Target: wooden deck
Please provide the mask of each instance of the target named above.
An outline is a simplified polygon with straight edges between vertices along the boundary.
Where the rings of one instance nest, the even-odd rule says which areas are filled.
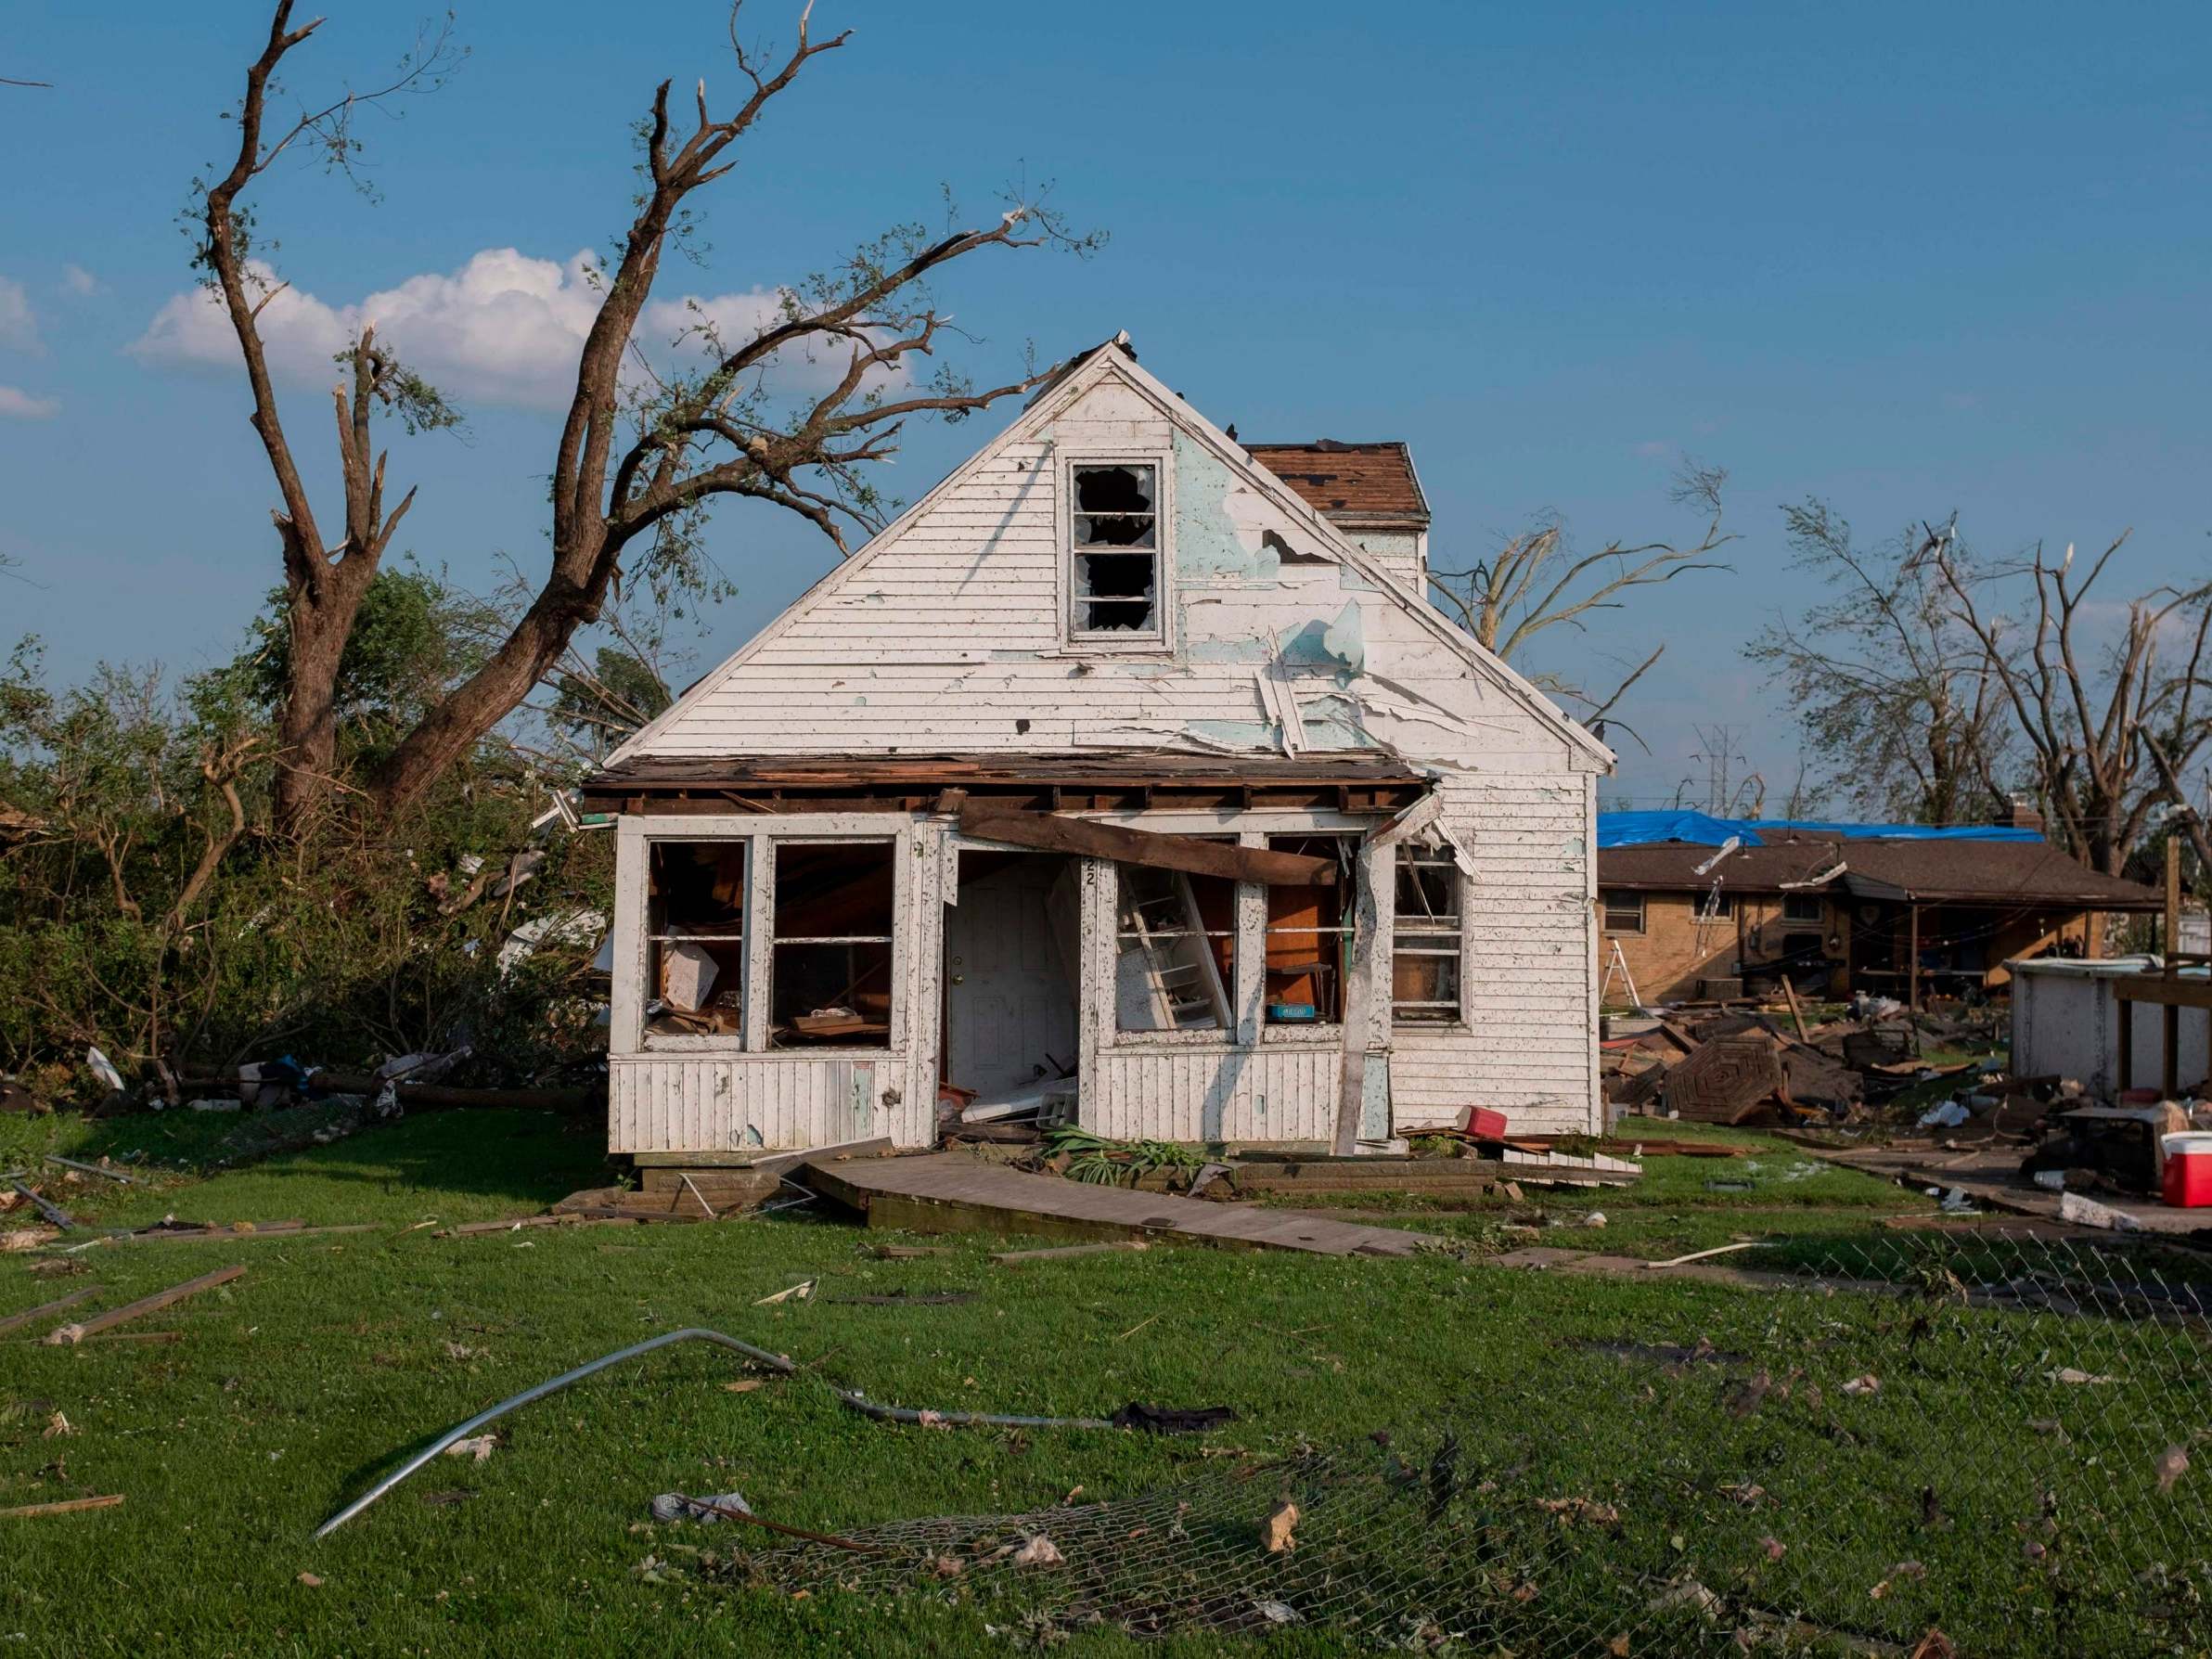
[[[927,1233],[993,1232],[1081,1240],[1142,1237],[1235,1248],[1272,1248],[1327,1254],[1408,1255],[1434,1240],[1423,1234],[1252,1205],[1222,1203],[1033,1175],[983,1163],[962,1152],[941,1152],[881,1160],[806,1164],[796,1176],[825,1195],[866,1214],[869,1225]]]

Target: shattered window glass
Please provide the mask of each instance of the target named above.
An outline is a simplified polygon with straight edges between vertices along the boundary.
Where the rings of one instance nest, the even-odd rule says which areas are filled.
[[[1392,1018],[1397,1023],[1447,1023],[1459,1019],[1462,927],[1460,908],[1460,874],[1450,849],[1405,844],[1397,848],[1393,955]]]
[[[1331,885],[1267,885],[1265,980],[1265,1019],[1268,1024],[1340,1022],[1343,1019],[1344,995],[1353,932],[1345,903],[1357,885],[1356,838],[1335,835],[1269,836],[1270,850],[1331,860],[1337,867],[1337,881]]]
[[[1159,634],[1159,567],[1156,473],[1151,465],[1126,465],[1076,467],[1071,471],[1074,497],[1071,522],[1074,558],[1073,629],[1079,634]]]
[[[820,842],[778,839],[774,847],[771,977],[768,994],[769,1046],[778,1048],[817,1046],[887,1048],[894,979],[892,952],[895,887],[894,842],[880,840]]]
[[[660,1037],[709,1035],[740,1038],[744,1028],[746,854],[745,842],[651,842],[648,867],[646,1015],[642,1036],[649,1048]]]

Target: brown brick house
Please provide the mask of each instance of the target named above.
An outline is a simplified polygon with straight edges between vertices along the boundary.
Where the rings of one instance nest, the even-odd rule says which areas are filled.
[[[1775,988],[1785,973],[1802,994],[1841,997],[1862,991],[1900,998],[1999,989],[2010,980],[2005,963],[2022,956],[2097,956],[2104,913],[2157,911],[2163,901],[2154,889],[2089,871],[2040,839],[1921,839],[1871,825],[1798,830],[1743,826],[1757,841],[1725,850],[1717,841],[1661,841],[1605,846],[1601,814],[1598,873],[1601,966],[1609,1006],[1629,1002],[1623,965],[1645,1004],[1697,997],[1727,987],[1707,982],[1743,981],[1746,991]]]

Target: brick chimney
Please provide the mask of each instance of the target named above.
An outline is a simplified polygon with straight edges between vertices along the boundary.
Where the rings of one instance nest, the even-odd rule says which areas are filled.
[[[2017,797],[2011,797],[1993,816],[1992,822],[1996,827],[2031,830],[2040,834],[2045,827],[2043,817],[2029,801]]]

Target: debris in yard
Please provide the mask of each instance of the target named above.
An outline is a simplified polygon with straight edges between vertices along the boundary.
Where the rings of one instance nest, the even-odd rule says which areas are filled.
[[[16,1193],[34,1206],[50,1225],[66,1231],[74,1225],[72,1218],[62,1209],[46,1199],[37,1190],[18,1178],[10,1177],[8,1184]]]
[[[788,1300],[804,1300],[810,1296],[816,1287],[817,1280],[810,1279],[781,1291],[756,1300],[753,1305],[772,1305],[780,1304]]]
[[[1881,1385],[1878,1378],[1870,1372],[1845,1382],[1842,1386],[1842,1392],[1847,1395],[1866,1395],[1877,1393]]]
[[[103,1287],[92,1282],[66,1295],[37,1306],[0,1318],[0,1334],[37,1320],[44,1317],[63,1311],[97,1294]]]
[[[1254,1610],[1270,1624],[1280,1625],[1292,1625],[1303,1622],[1300,1614],[1286,1603],[1272,1600],[1254,1602]]]
[[[1920,1127],[1953,1127],[1964,1124],[1970,1115],[1966,1108],[1954,1099],[1937,1103],[1921,1115],[1917,1122]]]
[[[1582,1224],[1585,1228],[1601,1228],[1607,1225],[1607,1218],[1602,1211],[1593,1211],[1584,1217]]]
[[[1264,1521],[1261,1530],[1261,1541],[1267,1553],[1280,1553],[1295,1550],[1294,1529],[1299,1518],[1299,1511],[1294,1503],[1285,1500],[1278,1505]]]
[[[297,1575],[296,1582],[305,1588],[323,1588],[324,1580],[311,1572],[303,1571]]]
[[[947,1428],[958,1426],[1106,1429],[1118,1425],[1103,1419],[1040,1417],[973,1412],[943,1412],[929,1408],[894,1407],[868,1400],[856,1391],[838,1390],[838,1398],[849,1408],[879,1421],[903,1422],[931,1428]]]
[[[64,1413],[58,1409],[51,1413],[42,1432],[42,1438],[54,1438],[72,1435],[78,1433]]]
[[[1202,1434],[1238,1420],[1237,1413],[1230,1408],[1159,1408],[1133,1402],[1115,1412],[1110,1421],[1114,1427],[1161,1434]]]
[[[1932,1627],[1913,1648],[1907,1659],[1957,1659],[1957,1649],[1948,1636],[1938,1628]]]
[[[876,1245],[871,1253],[880,1259],[890,1260],[913,1259],[947,1254],[946,1248],[894,1245]]]
[[[788,1376],[797,1369],[790,1359],[720,1333],[701,1328],[686,1328],[642,1341],[573,1369],[480,1411],[437,1438],[321,1524],[315,1537],[328,1536],[444,1451],[509,1410],[535,1401],[609,1367],[680,1342],[695,1340],[711,1342],[737,1352],[753,1361]]]
[[[104,1163],[96,1164],[82,1162],[52,1153],[44,1154],[45,1161],[82,1173],[99,1177],[123,1184],[143,1184],[138,1177],[109,1167]]]
[[[1621,1518],[1617,1508],[1585,1497],[1572,1496],[1551,1498],[1540,1498],[1535,1500],[1537,1509],[1559,1516],[1564,1524],[1585,1522],[1603,1527],[1618,1527]]]
[[[52,1241],[59,1236],[58,1230],[51,1228],[41,1227],[13,1229],[0,1234],[0,1253],[18,1253],[38,1248]]]
[[[2116,1383],[2120,1379],[2109,1375],[2094,1374],[2071,1367],[2066,1367],[2044,1373],[2049,1381],[2070,1385],[2106,1384]]]
[[[454,1442],[443,1447],[444,1455],[451,1457],[468,1457],[480,1463],[489,1460],[497,1445],[498,1436],[488,1434]]]
[[[30,1518],[83,1511],[115,1507],[124,1502],[123,1495],[105,1495],[0,1509],[0,1519],[14,1518]]]
[[[750,1515],[752,1509],[740,1493],[731,1492],[701,1498],[688,1497],[679,1492],[668,1492],[655,1496],[650,1502],[649,1511],[654,1521],[663,1523],[688,1520],[710,1524],[732,1517],[732,1511]]]
[[[221,1268],[79,1323],[67,1324],[49,1333],[43,1341],[49,1345],[74,1345],[91,1335],[124,1322],[167,1307],[188,1297],[229,1282],[242,1276],[247,1269],[242,1263]]]
[[[419,1499],[424,1505],[431,1507],[450,1507],[471,1499],[478,1494],[474,1488],[456,1487],[422,1494]]]
[[[746,1393],[755,1391],[765,1386],[765,1379],[739,1379],[723,1383],[722,1387],[725,1392],[739,1393]]]
[[[1150,1247],[1145,1240],[1122,1240],[1061,1247],[992,1254],[989,1259],[1001,1266],[1018,1266],[1029,1263],[1113,1252],[1142,1251]]]
[[[1686,1578],[1668,1586],[1647,1604],[1650,1611],[1660,1612],[1687,1607],[1708,1615],[1716,1614],[1724,1606],[1721,1598],[1693,1578]]]
[[[1890,1593],[1898,1579],[1918,1580],[1925,1577],[1927,1568],[1918,1561],[1903,1561],[1893,1565],[1888,1575],[1869,1591],[1871,1599],[1882,1600]]]
[[[2067,1190],[2061,1195],[2060,1218],[2067,1222],[2111,1230],[2132,1232],[2141,1230],[2141,1224],[2130,1214]]]
[[[1761,1370],[1749,1380],[1731,1386],[1725,1395],[1726,1407],[1730,1417],[1740,1421],[1748,1418],[1755,1412],[1773,1386],[1769,1372]]]
[[[1623,1360],[1640,1360],[1669,1367],[1679,1367],[1693,1363],[1726,1365],[1744,1363],[1744,1355],[1718,1351],[1707,1341],[1702,1338],[1694,1346],[1665,1344],[1650,1344],[1623,1340],[1574,1339],[1568,1345],[1594,1352],[1610,1354]]]
[[[2169,1447],[2155,1459],[2154,1466],[2157,1481],[2157,1490],[2163,1494],[2168,1492],[2190,1467],[2190,1460],[2184,1449],[2179,1445]]]
[[[968,1304],[978,1300],[977,1292],[961,1291],[911,1292],[902,1290],[893,1292],[825,1299],[830,1305],[948,1305]]]
[[[104,1088],[111,1095],[123,1092],[125,1087],[120,1074],[106,1055],[97,1047],[89,1047],[85,1053],[85,1064]]]
[[[1012,1557],[1012,1564],[1018,1567],[1051,1568],[1064,1564],[1064,1558],[1047,1535],[1037,1534],[1028,1538]]]
[[[1780,1561],[1786,1551],[1786,1546],[1770,1535],[1763,1537],[1760,1540],[1760,1548],[1769,1561]]]
[[[1762,1241],[1745,1241],[1703,1250],[1663,1261],[1647,1262],[1645,1266],[1652,1270],[1678,1267],[1716,1256],[1756,1247]]]

